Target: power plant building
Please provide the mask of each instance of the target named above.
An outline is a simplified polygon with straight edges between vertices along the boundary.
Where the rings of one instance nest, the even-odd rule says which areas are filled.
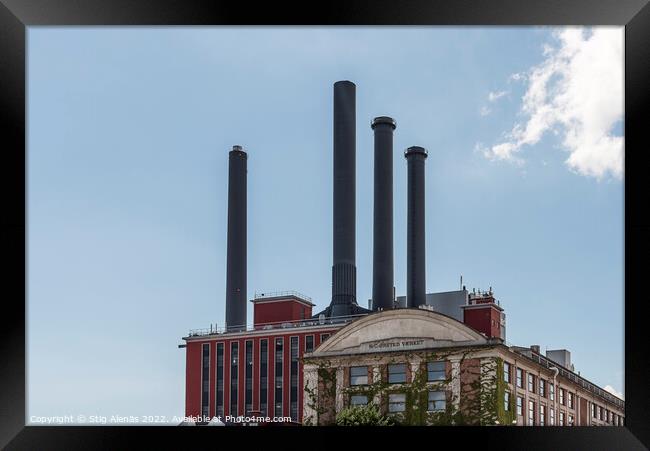
[[[372,404],[404,424],[615,425],[623,425],[625,402],[574,373],[568,350],[552,350],[541,356],[538,346],[519,347],[506,344],[506,314],[491,289],[486,292],[461,290],[426,294],[425,235],[425,164],[428,154],[425,148],[413,145],[404,151],[407,167],[407,254],[406,295],[395,297],[393,241],[393,135],[398,123],[388,116],[378,116],[369,124],[374,136],[374,196],[372,296],[367,309],[357,303],[356,232],[355,203],[356,181],[356,85],[348,80],[333,84],[333,245],[330,305],[316,313],[311,298],[296,292],[261,293],[247,299],[247,151],[235,145],[229,154],[227,259],[225,327],[189,331],[182,346],[186,351],[185,416],[190,417],[290,417],[293,422],[316,425],[334,424],[337,414],[351,406]],[[253,325],[247,324],[247,303],[253,304]]]

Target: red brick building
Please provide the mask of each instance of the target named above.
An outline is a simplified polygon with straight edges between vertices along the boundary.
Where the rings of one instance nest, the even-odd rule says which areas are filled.
[[[307,297],[294,292],[261,294],[252,300],[254,324],[243,331],[227,332],[220,330],[192,330],[188,336],[183,338],[186,343],[186,416],[215,417],[259,415],[273,417],[290,417],[297,422],[302,421],[303,387],[302,355],[306,352],[311,352],[331,335],[356,317],[311,319],[313,303]]]

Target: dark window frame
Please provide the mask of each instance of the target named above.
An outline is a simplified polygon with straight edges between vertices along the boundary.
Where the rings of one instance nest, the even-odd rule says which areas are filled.
[[[388,412],[391,413],[397,413],[404,412],[406,409],[406,394],[404,393],[389,393],[388,396]],[[402,396],[404,399],[404,401],[391,401],[391,397],[395,397],[393,396]],[[404,407],[400,410],[392,410],[392,406],[396,405],[400,405],[400,403]]]
[[[261,416],[268,416],[268,400],[269,376],[268,366],[269,362],[268,343],[268,339],[260,339],[260,381],[259,394],[260,412]]]
[[[215,414],[218,416],[223,416],[224,412],[224,398],[225,382],[224,377],[225,371],[224,367],[225,353],[225,344],[222,342],[216,344],[216,361],[215,384],[215,407],[216,405]]]
[[[524,380],[524,370],[520,368],[517,367],[516,370],[516,386],[523,389],[524,387],[523,378]]]
[[[239,386],[238,388],[239,380],[239,341],[233,341],[229,344],[231,345],[230,354],[230,404],[229,413],[233,416],[237,416],[239,411]]]
[[[209,386],[210,382],[209,380],[210,366],[211,348],[210,343],[203,343],[201,349],[201,369],[202,367],[201,376],[201,415],[205,417],[209,417],[209,409],[210,405],[209,394]]]
[[[253,355],[254,351],[253,344],[253,340],[246,340],[244,348],[245,353],[244,358],[245,365],[244,372],[244,411],[245,415],[250,415],[253,408]]]
[[[446,361],[442,360],[438,361],[427,362],[427,381],[430,382],[446,381]],[[442,369],[432,369],[432,365],[442,366]],[[437,377],[431,375],[438,375]]]
[[[432,390],[428,392],[427,401],[428,399],[427,410],[429,412],[440,412],[446,410],[446,392],[443,390]],[[431,395],[435,393],[440,395],[441,393],[442,399],[436,399],[432,400]],[[437,403],[442,403],[442,408],[436,408]],[[433,408],[431,407],[433,402]]]
[[[407,383],[407,363],[397,363],[395,364],[389,364],[387,368],[388,376],[388,384],[402,384]],[[405,371],[401,372],[395,372],[394,370],[398,367],[402,367],[403,366]],[[396,381],[391,379],[392,377],[397,376],[403,374],[403,381],[401,377]],[[391,366],[394,369],[391,372]]]
[[[279,417],[283,416],[284,406],[284,341],[284,337],[276,337],[274,341],[274,362],[275,366],[274,381],[274,416]],[[278,378],[280,378],[280,385],[278,388]],[[280,348],[278,351],[278,344],[280,344]]]
[[[300,355],[299,344],[299,336],[291,336],[290,339],[290,387],[289,385],[290,397],[289,401],[290,405],[290,415],[293,421],[298,421],[298,396],[299,398],[298,389],[300,373],[299,368],[299,359]]]
[[[305,352],[313,352],[314,348],[315,341],[315,337],[312,333],[312,335],[306,335],[305,338]],[[309,343],[311,340],[311,344]]]
[[[353,366],[349,368],[350,374],[350,386],[361,386],[368,385],[368,366]],[[365,382],[355,382],[358,380],[355,378],[365,378]],[[358,370],[361,374],[353,374],[354,370]]]

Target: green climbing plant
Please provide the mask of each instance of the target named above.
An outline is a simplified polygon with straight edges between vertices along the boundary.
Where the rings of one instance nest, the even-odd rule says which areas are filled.
[[[389,416],[382,415],[378,407],[374,404],[370,404],[365,406],[354,406],[343,409],[336,417],[336,426],[390,426],[395,425],[394,419]]]
[[[346,400],[353,395],[366,395],[371,406],[367,410],[374,409],[380,414],[383,409],[378,406],[372,406],[372,399],[378,399],[384,404],[391,393],[405,394],[405,411],[386,415],[395,425],[509,425],[515,419],[514,398],[511,396],[509,410],[505,410],[504,397],[506,386],[503,376],[503,361],[499,358],[482,359],[476,367],[465,370],[469,372],[474,371],[472,381],[464,386],[462,400],[459,393],[450,394],[442,411],[429,411],[428,396],[429,391],[441,390],[449,393],[450,377],[440,381],[430,382],[427,377],[426,362],[445,360],[451,355],[460,356],[460,366],[476,348],[466,348],[462,350],[454,349],[430,351],[413,351],[388,358],[385,353],[372,356],[382,367],[392,363],[405,363],[410,366],[413,361],[422,362],[413,373],[409,384],[391,384],[383,377],[377,378],[367,385],[344,387],[341,392]],[[362,409],[349,407],[334,415],[331,410],[335,408],[336,386],[336,366],[330,360],[316,359],[304,362],[317,364],[320,390],[307,384],[305,391],[308,406],[317,413],[315,418],[307,417],[303,423],[320,425],[335,424],[353,424],[361,414],[371,417],[369,411]]]

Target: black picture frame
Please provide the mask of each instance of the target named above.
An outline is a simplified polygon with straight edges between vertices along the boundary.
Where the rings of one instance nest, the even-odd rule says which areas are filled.
[[[82,449],[175,448],[173,439],[181,439],[184,448],[194,447],[190,442],[199,441],[214,446],[248,446],[251,439],[262,440],[266,446],[320,448],[333,448],[341,440],[374,441],[379,447],[386,439],[400,446],[451,446],[445,443],[485,447],[527,449],[643,449],[650,446],[648,370],[649,348],[643,334],[645,325],[643,285],[648,267],[650,222],[644,214],[647,203],[644,187],[649,148],[643,112],[648,110],[648,82],[650,78],[650,7],[647,0],[581,0],[568,2],[561,0],[413,0],[402,2],[384,0],[366,1],[357,0],[291,3],[211,2],[204,0],[0,0],[0,116],[3,165],[3,204],[2,227],[5,283],[0,318],[0,445],[9,449]],[[338,428],[267,428],[241,436],[241,429],[214,428],[25,426],[26,386],[25,356],[26,246],[25,172],[26,26],[46,25],[266,25],[625,25],[625,277],[625,379],[626,427],[522,428],[437,428],[433,430],[384,428],[363,431]]]

